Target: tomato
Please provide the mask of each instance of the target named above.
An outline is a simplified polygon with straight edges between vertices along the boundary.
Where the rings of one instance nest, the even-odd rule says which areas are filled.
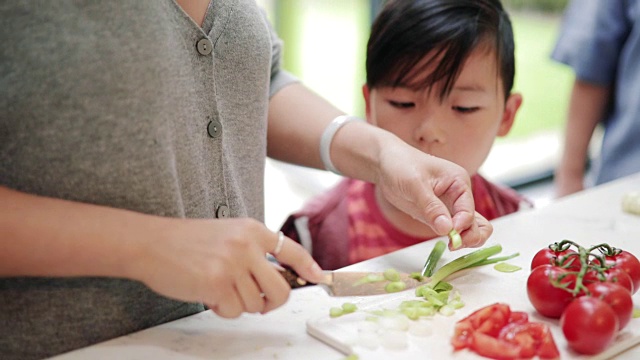
[[[527,323],[528,321],[528,315],[526,312],[516,311],[511,311],[508,322],[511,323]]]
[[[559,352],[551,333],[547,325],[540,323],[530,322],[524,323],[511,323],[504,327],[499,335],[499,339],[518,345],[520,349],[519,358],[530,358],[536,355],[543,359],[554,359],[559,357]]]
[[[624,250],[615,255],[605,257],[605,261],[607,266],[614,266],[614,268],[620,268],[629,275],[632,281],[633,287],[631,291],[633,295],[640,287],[640,261],[632,254]],[[592,261],[595,264],[600,264],[600,262],[597,258]]]
[[[511,311],[508,305],[497,303],[478,310],[456,323],[454,336],[452,341],[455,351],[464,348],[468,348],[483,356],[495,359],[514,359],[529,358],[537,356],[543,359],[554,359],[560,356],[550,331],[546,325],[539,323],[529,322],[527,312]]]
[[[626,251],[623,251],[613,257],[616,265],[616,266],[621,268],[631,277],[633,284],[633,288],[632,293],[635,293],[640,287],[640,261],[632,254]],[[607,257],[608,260],[611,257]]]
[[[472,334],[476,332],[483,333],[494,337],[498,335],[500,331],[508,322],[511,315],[511,311],[508,305],[497,303],[477,310],[465,318],[456,323],[454,336],[452,344],[456,350],[469,346],[473,342]]]
[[[576,271],[580,270],[581,265],[579,260],[579,256],[569,254],[577,254],[577,252],[571,249],[569,249],[562,251],[555,251],[547,247],[538,251],[534,256],[532,260],[531,266],[531,270],[532,270],[541,265],[554,265],[558,266],[564,263],[564,267],[568,269],[576,270]]]
[[[586,354],[595,354],[599,353],[609,346],[617,334],[618,325],[618,318],[612,308],[603,301],[597,298],[588,296],[584,296],[578,298],[569,304],[560,319],[560,325],[570,348],[579,353]]]
[[[631,278],[622,268],[614,266],[614,267],[608,269],[603,272],[604,278],[605,279],[601,279],[596,271],[592,270],[588,271],[585,275],[582,282],[586,285],[596,282],[610,282],[615,283],[622,286],[627,289],[630,293],[634,294],[634,287],[633,282]]]
[[[511,343],[491,336],[486,334],[476,332],[472,334],[472,339],[469,348],[482,356],[494,359],[501,359],[508,360],[521,358],[520,354],[521,352],[520,347],[516,344]]]
[[[543,265],[535,268],[528,277],[527,284],[527,292],[530,302],[541,315],[552,318],[559,318],[566,307],[574,298],[571,292],[553,285],[551,281],[557,281],[558,283],[567,287],[571,290],[575,282],[575,275],[562,268],[550,265]]]
[[[627,289],[617,284],[609,282],[601,282],[588,285],[587,288],[591,296],[602,300],[610,306],[618,318],[619,330],[623,329],[629,322],[632,317],[633,311],[633,302],[631,294]]]

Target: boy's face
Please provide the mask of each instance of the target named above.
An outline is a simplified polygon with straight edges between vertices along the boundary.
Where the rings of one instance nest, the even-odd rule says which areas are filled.
[[[365,84],[363,89],[366,105],[366,114],[368,122],[395,134],[412,146],[427,153],[456,163],[464,167],[471,176],[476,173],[486,158],[496,137],[506,135],[512,126],[515,115],[522,101],[520,94],[511,94],[505,103],[502,82],[499,75],[494,52],[479,46],[469,57],[462,68],[450,94],[441,100],[439,95],[441,84],[437,83],[431,90],[427,89],[417,91],[403,87],[378,87],[370,90]],[[429,75],[425,73],[417,75],[421,77]]]

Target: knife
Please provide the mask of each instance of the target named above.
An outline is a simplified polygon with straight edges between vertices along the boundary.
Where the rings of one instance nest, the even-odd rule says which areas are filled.
[[[278,270],[293,289],[314,285],[319,285],[327,291],[331,296],[363,296],[385,294],[402,290],[412,289],[420,285],[428,283],[430,279],[425,277],[419,280],[406,273],[396,273],[399,277],[398,282],[405,283],[399,287],[392,285],[388,285],[393,282],[385,278],[385,273],[379,272],[360,272],[338,271],[323,271],[323,279],[318,283],[310,283],[303,279],[291,268],[285,267]]]

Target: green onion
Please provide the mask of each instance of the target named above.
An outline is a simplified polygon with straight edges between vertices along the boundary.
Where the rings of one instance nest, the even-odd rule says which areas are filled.
[[[385,270],[383,273],[384,278],[389,281],[396,282],[396,281],[400,281],[400,275],[398,271],[395,269],[392,268]]]
[[[486,248],[480,249],[460,257],[446,264],[433,274],[430,282],[426,286],[433,288],[441,281],[456,272],[486,259],[501,252],[503,248],[498,244]]]
[[[341,316],[344,314],[344,310],[340,307],[331,307],[329,313],[330,317],[333,318]]]
[[[452,247],[453,249],[457,249],[461,247],[462,245],[462,240],[460,234],[454,229],[452,229],[449,233],[448,235],[451,241]]]
[[[516,257],[520,255],[519,253],[515,253],[507,256],[488,258],[484,260],[478,262],[469,266],[470,267],[482,266],[492,264],[509,260]]]
[[[432,276],[436,266],[438,262],[442,256],[446,248],[446,244],[442,241],[438,241],[435,245],[428,257],[423,268],[421,275],[427,277]]]
[[[385,287],[385,291],[389,293],[402,291],[406,288],[406,284],[402,281],[395,281],[388,283]]]
[[[424,280],[424,276],[422,276],[420,272],[412,272],[409,276],[409,278],[413,279],[419,282],[422,282]]]
[[[348,302],[342,304],[342,309],[344,313],[352,313],[356,311],[357,310],[357,306],[355,304]]]
[[[385,281],[385,277],[383,275],[371,273],[365,276],[354,283],[353,284],[352,286],[357,286],[362,285],[368,283],[378,282]]]
[[[497,263],[494,267],[495,270],[508,273],[517,271],[522,269],[521,267],[514,265],[502,262],[503,263]]]

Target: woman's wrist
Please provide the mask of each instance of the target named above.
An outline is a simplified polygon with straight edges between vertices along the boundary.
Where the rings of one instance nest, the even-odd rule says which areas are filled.
[[[331,158],[331,146],[337,132],[345,125],[350,122],[363,122],[364,120],[355,116],[340,115],[327,125],[321,137],[320,146],[320,153],[323,164],[326,170],[330,171],[338,175],[343,175],[334,165]]]

